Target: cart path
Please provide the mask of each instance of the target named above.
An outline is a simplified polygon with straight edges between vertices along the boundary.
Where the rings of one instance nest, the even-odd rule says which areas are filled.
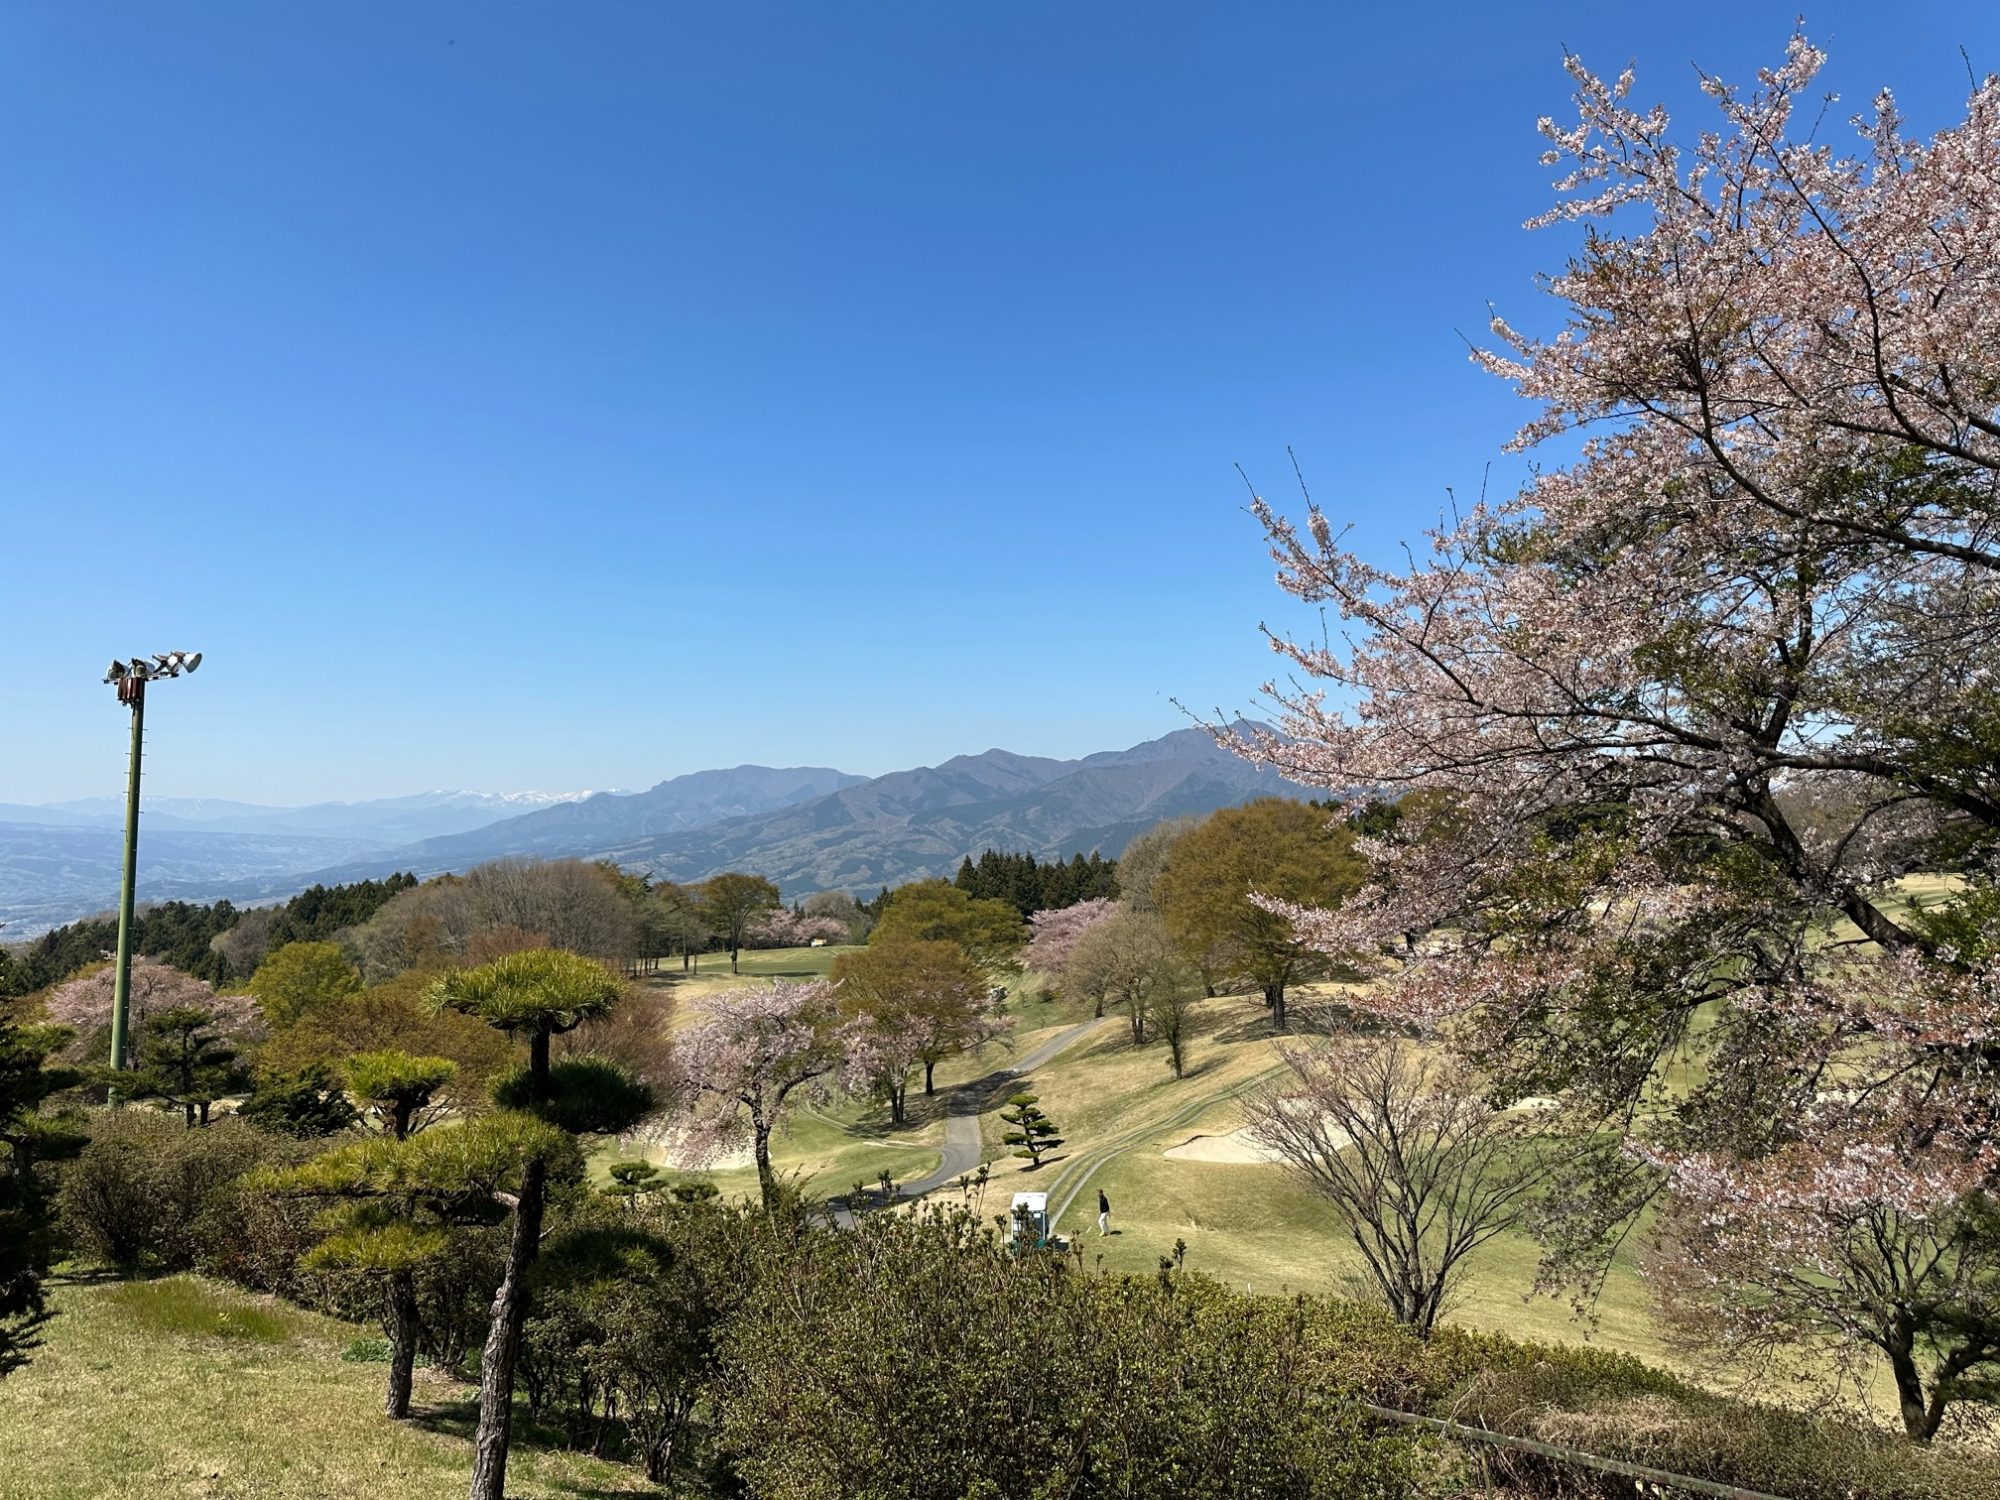
[[[983,1158],[979,1117],[998,1099],[1010,1095],[1020,1080],[1116,1017],[1099,1017],[1071,1026],[1049,1039],[1010,1066],[960,1084],[951,1091],[945,1102],[945,1138],[940,1165],[927,1176],[899,1185],[896,1196],[901,1199],[919,1198],[976,1170]]]

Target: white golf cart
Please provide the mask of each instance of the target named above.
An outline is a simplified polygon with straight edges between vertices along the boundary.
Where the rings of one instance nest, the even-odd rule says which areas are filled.
[[[1018,1192],[1013,1194],[1010,1206],[1010,1243],[1016,1251],[1047,1248],[1051,1241],[1046,1192]]]

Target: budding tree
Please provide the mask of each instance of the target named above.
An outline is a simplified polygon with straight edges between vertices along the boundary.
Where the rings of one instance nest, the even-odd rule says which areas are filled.
[[[770,1161],[770,1139],[795,1095],[825,1098],[828,1078],[841,1064],[842,1050],[834,986],[823,980],[731,988],[708,1001],[702,1018],[680,1036],[675,1056],[687,1106],[680,1127],[683,1142],[698,1159],[746,1143],[751,1147],[765,1207],[776,1206],[779,1186]]]
[[[1470,1051],[1516,1092],[1558,1094],[1589,1123],[1622,1125],[1624,1153],[1578,1175],[1550,1269],[1592,1266],[1663,1186],[1691,1206],[1760,1203],[1768,1228],[1731,1240],[1735,1276],[1761,1255],[1771,1297],[1841,1223],[1882,1212],[1920,1238],[1993,1182],[1991,926],[2000,825],[2000,503],[2000,281],[2000,79],[1976,87],[1964,121],[1926,142],[1908,136],[1886,91],[1856,123],[1859,147],[1836,152],[1793,121],[1823,58],[1801,36],[1752,92],[1708,80],[1721,128],[1682,143],[1661,111],[1630,104],[1631,72],[1607,83],[1572,58],[1578,122],[1542,124],[1564,199],[1538,223],[1585,223],[1591,231],[1549,286],[1565,324],[1552,339],[1493,323],[1495,345],[1475,358],[1540,406],[1518,443],[1581,435],[1572,463],[1541,468],[1517,495],[1455,514],[1407,567],[1382,568],[1350,552],[1317,508],[1297,521],[1256,502],[1286,590],[1339,616],[1343,631],[1312,643],[1271,635],[1300,689],[1267,689],[1280,711],[1275,733],[1235,732],[1239,748],[1303,784],[1404,793],[1402,820],[1367,844],[1370,887],[1329,913],[1306,901],[1266,903],[1323,950],[1394,956],[1374,1002],[1406,1021],[1454,1024]],[[1964,876],[1941,927],[1915,918],[1898,878],[1943,869]],[[1896,1371],[1910,1433],[1927,1436],[1922,1368]],[[1991,1317],[1966,1304],[1953,1314],[1966,1349],[1991,1343]]]

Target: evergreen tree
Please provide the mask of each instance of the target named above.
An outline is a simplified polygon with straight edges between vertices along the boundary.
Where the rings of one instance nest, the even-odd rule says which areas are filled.
[[[664,1190],[670,1185],[660,1178],[659,1168],[651,1162],[643,1159],[616,1161],[609,1165],[608,1170],[613,1182],[602,1190],[606,1196],[632,1200]]]
[[[1087,857],[1078,851],[1066,861],[1059,858],[1043,864],[1032,853],[999,851],[988,847],[975,862],[969,855],[962,861],[953,884],[973,899],[1000,900],[1011,904],[1024,919],[1041,910],[1056,910],[1095,898],[1110,896],[1115,889],[1116,862],[1093,852]]]
[[[651,1107],[650,1091],[602,1058],[569,1058],[551,1068],[551,1037],[608,1014],[625,989],[622,980],[598,962],[567,951],[543,949],[508,955],[476,969],[449,974],[432,989],[434,1003],[480,1017],[507,1034],[528,1038],[529,1065],[519,1080],[503,1080],[501,1087],[519,1089],[525,1108],[503,1110],[498,1119],[525,1119],[546,1132],[561,1126],[610,1134],[634,1125]],[[502,1280],[494,1295],[489,1330],[481,1361],[479,1422],[475,1434],[470,1500],[503,1500],[515,1381],[530,1273],[538,1257],[553,1164],[576,1155],[571,1136],[558,1129],[557,1137],[568,1144],[568,1158],[539,1145],[523,1155],[517,1190],[507,1196],[514,1220]],[[464,1131],[437,1131],[414,1137],[404,1148],[460,1136]]]
[[[379,1123],[398,1140],[405,1139],[430,1123],[440,1095],[458,1074],[457,1064],[446,1057],[414,1055],[394,1048],[353,1055],[346,1065],[347,1086],[354,1096],[367,1104]]]
[[[118,1075],[114,1082],[134,1098],[151,1098],[183,1109],[187,1127],[207,1126],[212,1104],[219,1099],[248,1090],[251,1076],[236,1052],[217,1029],[215,1013],[198,1005],[178,1005],[159,1011],[146,1021],[139,1041],[137,1072]]]
[[[264,1077],[238,1111],[239,1116],[265,1129],[304,1140],[336,1135],[353,1127],[360,1118],[325,1064],[311,1064],[301,1069]]]
[[[464,1226],[490,1223],[510,1209],[516,1213],[518,1247],[520,1215],[527,1211],[534,1234],[539,1236],[541,1202],[526,1203],[526,1194],[545,1192],[548,1181],[580,1178],[583,1164],[575,1142],[553,1127],[522,1112],[504,1111],[473,1119],[460,1128],[398,1139],[382,1137],[346,1145],[266,1181],[278,1194],[333,1200],[322,1223],[332,1233],[301,1260],[304,1268],[355,1273],[376,1285],[392,1353],[383,1409],[391,1418],[407,1418],[418,1337],[417,1276],[451,1253]],[[483,1369],[481,1434],[488,1426]],[[502,1423],[500,1462],[504,1469],[506,1426]],[[507,1362],[507,1394],[511,1400],[511,1354]]]
[[[23,1027],[0,1009],[0,1145],[6,1148],[0,1163],[0,1377],[23,1364],[48,1316],[42,1282],[57,1250],[53,1206],[36,1171],[37,1162],[76,1154],[84,1138],[41,1112],[48,1096],[82,1081],[76,1071],[48,1066],[48,1059],[68,1034],[57,1027]]]
[[[1003,1136],[1004,1143],[1017,1147],[1013,1154],[1029,1162],[1028,1171],[1040,1167],[1044,1154],[1061,1146],[1063,1141],[1057,1132],[1059,1127],[1038,1108],[1038,1095],[1024,1092],[1014,1095],[1009,1101],[1009,1107],[1002,1111],[1001,1118],[1011,1128]]]

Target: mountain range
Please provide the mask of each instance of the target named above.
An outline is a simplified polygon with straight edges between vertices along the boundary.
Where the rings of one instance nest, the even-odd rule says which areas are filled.
[[[1189,728],[1125,749],[1063,760],[992,750],[869,779],[828,768],[737,767],[678,776],[643,792],[569,795],[434,793],[384,802],[278,809],[215,802],[150,804],[141,829],[141,898],[232,899],[243,905],[278,899],[311,884],[353,881],[407,869],[427,878],[507,856],[606,859],[665,878],[692,882],[732,868],[765,874],[792,898],[825,888],[869,894],[881,886],[952,872],[963,857],[991,847],[1057,858],[1094,850],[1115,856],[1134,835],[1163,818],[1203,813],[1266,795],[1300,795],[1300,789],[1220,748],[1204,730]],[[95,801],[34,808],[0,804],[0,914],[12,938],[107,907],[115,897],[120,846],[116,810]],[[392,834],[428,819],[458,823],[400,840]]]

